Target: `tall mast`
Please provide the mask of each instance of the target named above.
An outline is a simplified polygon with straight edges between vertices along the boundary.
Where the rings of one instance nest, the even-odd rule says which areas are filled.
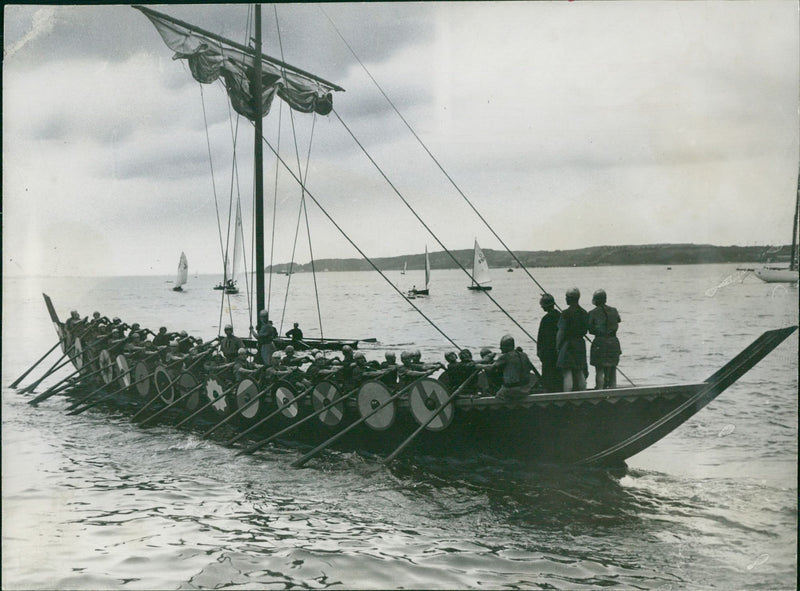
[[[796,203],[793,227],[793,231],[790,260],[790,270],[794,271],[797,270],[797,258],[798,254],[797,252],[798,244],[797,240],[798,224],[798,216],[800,213],[800,169],[798,172],[798,182]]]
[[[256,258],[255,262],[257,311],[260,315],[261,310],[265,310],[265,283],[264,272],[265,268],[264,253],[264,222],[263,199],[263,158],[262,99],[262,63],[260,59],[254,59],[254,74],[253,89],[255,121],[254,144],[254,176],[255,210],[255,238]],[[261,5],[255,4],[255,54],[259,57],[262,53],[261,22]]]

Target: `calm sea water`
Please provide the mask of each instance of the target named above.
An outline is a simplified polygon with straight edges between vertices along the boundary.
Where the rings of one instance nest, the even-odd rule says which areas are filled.
[[[212,277],[191,277],[184,294],[173,293],[162,277],[3,279],[2,584],[5,589],[196,588],[460,588],[795,589],[797,569],[797,333],[694,418],[659,443],[628,461],[629,472],[620,478],[602,472],[550,467],[530,468],[496,458],[476,457],[469,462],[409,458],[383,469],[356,454],[328,452],[299,471],[288,467],[299,451],[270,447],[251,457],[234,457],[235,452],[183,430],[132,425],[128,417],[98,410],[67,417],[65,400],[55,397],[34,408],[7,386],[56,341],[40,293],[50,294],[62,319],[74,308],[87,315],[94,310],[154,328],[163,325],[206,337],[216,336],[220,322],[234,321],[238,333],[246,333],[250,315],[243,295],[222,306]],[[798,288],[763,284],[754,278],[722,286],[735,272],[735,264],[673,267],[614,267],[534,270],[536,278],[562,301],[565,289],[577,285],[586,308],[592,291],[602,286],[621,313],[622,372],[638,385],[704,380],[765,330],[798,323]],[[372,358],[413,345],[437,360],[452,346],[373,273],[322,273],[317,277],[325,337],[379,339],[363,350]],[[460,347],[498,346],[500,336],[510,331],[529,352],[534,346],[484,295],[469,292],[459,271],[434,271],[431,297],[414,301]],[[295,274],[285,300],[287,276],[274,277],[270,308],[285,332],[296,320],[310,337],[320,333],[311,275]],[[534,336],[540,315],[537,290],[521,271],[495,270],[493,296]],[[423,282],[421,271],[389,274],[403,290]]]

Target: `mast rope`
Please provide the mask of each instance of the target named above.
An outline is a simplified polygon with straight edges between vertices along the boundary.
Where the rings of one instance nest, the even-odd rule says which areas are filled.
[[[354,134],[342,119],[336,110],[331,110],[365,155],[395,193],[439,245],[450,257],[455,264],[475,283],[473,275],[461,264],[453,254],[442,242],[436,234],[424,221],[392,182]],[[515,325],[532,341],[536,343],[536,339],[498,302],[493,297],[488,291],[482,291],[508,319]]]
[[[323,214],[340,233],[374,270],[438,332],[457,349],[461,349],[457,343],[452,339],[432,320],[410,300],[406,296],[376,265],[349,236],[345,231],[333,218],[322,205],[316,197],[306,188],[305,193],[317,206]],[[302,182],[267,139],[263,138],[264,143],[273,153],[276,157],[278,161],[294,179],[299,185]]]
[[[314,264],[310,227],[305,199],[305,184],[307,180],[316,121],[316,113],[313,113],[311,129],[308,145],[308,151],[306,157],[305,170],[303,172],[298,145],[297,133],[293,111],[290,108],[289,113],[294,141],[295,155],[297,162],[298,175],[302,180],[300,185],[301,195],[297,221],[289,266],[289,270],[283,308],[281,316],[279,335],[282,331],[291,283],[301,217],[304,213],[311,265],[320,333],[320,337],[324,340],[324,335],[318,287]],[[277,36],[282,62],[285,63],[285,57],[277,9],[277,5],[273,4]],[[286,77],[285,68],[281,66],[281,75]]]

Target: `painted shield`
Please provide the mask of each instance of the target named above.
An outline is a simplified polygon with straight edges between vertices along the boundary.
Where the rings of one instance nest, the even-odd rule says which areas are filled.
[[[198,387],[201,382],[192,372],[183,372],[180,376],[177,382],[177,386],[179,391],[179,396],[182,397],[188,394],[188,397],[184,399],[185,408],[191,412],[199,409],[202,392],[202,388]]]
[[[205,390],[206,400],[204,404],[214,401],[209,408],[216,414],[225,415],[228,409],[228,402],[225,395],[224,396],[225,389],[221,383],[215,378],[208,378],[205,383]]]
[[[84,351],[83,344],[80,338],[76,337],[73,342],[73,346],[71,352],[70,357],[75,368],[79,370],[84,370],[85,364]]]
[[[435,416],[425,428],[432,431],[441,431],[447,428],[452,422],[454,413],[454,406],[450,404],[444,406],[450,395],[445,386],[437,380],[430,378],[423,378],[415,383],[411,388],[409,394],[409,403],[412,414],[418,423],[422,425]]]
[[[166,404],[170,404],[175,398],[175,386],[173,382],[173,374],[164,365],[158,365],[155,370],[153,377],[153,381],[157,394]]]
[[[369,416],[365,421],[370,428],[377,431],[382,431],[388,429],[394,422],[396,411],[395,401],[387,402],[391,399],[391,394],[388,389],[383,383],[375,381],[368,381],[361,386],[358,392],[357,399],[359,412],[362,418]],[[382,409],[376,410],[385,404]]]
[[[263,400],[257,399],[259,392],[258,388],[252,380],[248,379],[243,379],[237,387],[234,402],[240,417],[246,421],[252,421],[259,416],[259,412],[263,404]]]
[[[128,362],[124,355],[120,354],[115,360],[119,377],[122,387],[127,388],[131,386],[132,382],[132,377]]]
[[[341,396],[337,386],[328,381],[322,381],[315,386],[312,395],[312,402],[315,413],[328,406],[327,410],[322,411],[318,416],[319,420],[324,424],[331,427],[335,427],[342,422],[344,415],[344,402],[335,403]]]
[[[101,370],[100,374],[103,381],[107,386],[114,381],[114,363],[108,350],[104,349],[100,351],[99,360]]]
[[[289,382],[280,381],[275,386],[273,390],[273,395],[276,405],[280,408],[282,408],[281,413],[285,418],[294,419],[300,414],[299,404],[295,400],[295,394],[293,386]]]
[[[139,394],[143,397],[148,397],[151,391],[151,383],[150,379],[151,369],[144,362],[140,361],[136,363],[136,364],[133,370],[133,382]]]

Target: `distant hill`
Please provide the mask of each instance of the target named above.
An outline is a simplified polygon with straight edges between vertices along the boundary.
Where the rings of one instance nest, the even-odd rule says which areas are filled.
[[[768,251],[764,246],[724,246],[685,244],[656,244],[652,245],[599,246],[571,250],[539,251],[519,251],[514,253],[525,267],[555,267],[652,264],[657,265],[670,265],[716,263],[751,263],[769,259],[773,261],[788,260],[790,249],[789,245]],[[381,271],[402,269],[405,262],[409,270],[421,270],[424,266],[424,253],[371,259]],[[371,266],[364,259],[320,259],[315,261],[314,266],[316,271],[349,271],[372,270]],[[517,266],[510,253],[489,249],[482,249],[491,268],[505,268]],[[445,251],[428,253],[432,269],[458,268]],[[469,269],[472,265],[473,249],[450,251],[462,266]],[[311,263],[293,265],[294,272],[311,272]],[[272,272],[283,273],[289,270],[288,262],[272,266]]]

